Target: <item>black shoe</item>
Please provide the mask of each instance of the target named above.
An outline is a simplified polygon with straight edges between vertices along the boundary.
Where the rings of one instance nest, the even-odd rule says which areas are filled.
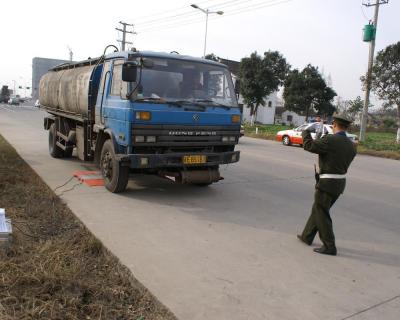
[[[309,246],[313,243],[312,242],[306,241],[301,235],[297,235],[297,238],[304,243]]]
[[[323,246],[319,248],[315,248],[313,251],[317,253],[328,255],[336,256],[337,255],[337,251],[336,247],[328,248],[327,248],[324,246]]]

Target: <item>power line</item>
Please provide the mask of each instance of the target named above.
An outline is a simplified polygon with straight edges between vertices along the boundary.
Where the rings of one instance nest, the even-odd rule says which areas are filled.
[[[246,6],[238,8],[236,8],[230,12],[225,13],[224,16],[216,16],[209,19],[211,20],[221,19],[227,16],[237,15],[238,14],[245,13],[259,9],[261,9],[278,5],[289,2],[294,0],[272,0],[267,3],[256,3],[250,6]],[[204,21],[203,17],[202,19],[195,20],[191,19],[178,22],[176,21],[172,22],[169,24],[162,24],[150,27],[140,31],[140,34],[153,32],[158,31],[163,31],[169,29],[190,25],[202,22]]]
[[[226,1],[219,4],[216,4],[208,7],[211,9],[217,7],[221,7],[225,6],[226,7],[230,5],[228,4],[233,5],[235,5],[236,2],[241,2],[244,0],[229,0],[231,1]],[[248,1],[252,1],[250,0],[245,0]]]
[[[231,1],[228,1],[223,3],[219,6],[215,5],[210,7],[211,8],[217,7],[222,8],[226,8],[239,5],[248,2],[252,2],[255,0],[235,0]]]
[[[164,18],[158,19],[149,20],[145,22],[139,23],[136,25],[143,26],[147,26],[153,24],[161,23],[165,21],[174,20],[176,20],[180,18],[180,17],[185,18],[186,18],[189,16],[199,15],[198,14],[198,12],[193,11],[189,11],[187,12],[178,14],[170,16]]]
[[[147,20],[143,22],[140,22],[136,25],[142,26],[146,26],[153,24],[163,23],[172,20],[186,19],[188,16],[192,16],[199,15],[199,12],[192,10],[186,10],[185,12],[179,13],[172,15],[167,16],[163,18],[158,18],[154,19],[154,15],[151,20]],[[223,3],[213,5],[208,8],[212,8],[210,9],[217,7],[221,9],[234,5],[238,2],[246,2],[255,1],[253,0],[229,0],[231,1],[221,2]],[[188,9],[188,5],[187,7],[183,7],[185,8]],[[176,9],[175,12],[177,11]]]
[[[159,25],[164,24],[171,22],[179,22],[173,20],[185,20],[189,17],[195,16],[199,16],[200,12],[191,10],[184,12],[175,14],[175,15],[168,16],[161,18],[153,19],[142,22],[137,24],[137,26],[145,28],[151,27],[155,25]],[[215,8],[224,9],[230,7],[240,5],[249,2],[256,1],[254,0],[229,0],[231,1],[222,2],[222,3],[211,6],[208,8]]]
[[[135,21],[139,21],[143,20],[145,21],[141,23],[145,23],[147,20],[148,19],[153,20],[155,16],[161,16],[166,14],[167,13],[180,11],[183,9],[184,9],[188,12],[192,12],[188,10],[186,10],[190,7],[187,5],[184,6],[180,7],[162,11],[157,13],[153,13],[150,15],[143,16],[135,18]],[[197,2],[197,3],[202,5],[206,3],[212,2],[214,0],[207,0],[205,1],[201,1]]]
[[[367,21],[371,21],[372,20],[368,17],[367,16],[364,10],[363,0],[361,3],[361,6],[360,6],[362,14]]]
[[[240,8],[234,10],[227,13],[225,16],[230,16],[234,15],[248,12],[268,7],[272,7],[278,5],[293,1],[294,0],[272,0],[271,2],[267,4],[265,3],[261,3],[255,4],[251,6]]]
[[[126,35],[129,34],[137,34],[134,30],[134,25],[120,21],[119,23],[121,24],[123,29],[118,28],[114,28],[117,30],[122,32],[122,40],[117,39],[119,40],[116,41],[121,42],[121,51],[125,51],[126,44],[133,44],[133,43],[126,40]],[[128,31],[127,28],[128,27],[132,27],[132,31]]]
[[[190,19],[186,19],[186,20],[170,22],[165,22],[167,23],[160,22],[158,25],[152,26],[141,31],[141,33],[143,33],[155,30],[159,30],[159,28],[169,28],[189,25],[197,23],[203,21],[203,19],[196,20]],[[224,14],[224,16],[229,16],[232,12],[233,13],[240,11],[244,9],[247,11],[253,7],[256,7],[253,9],[258,9],[275,3],[272,2],[281,1],[279,0],[271,0],[266,3],[265,2],[261,2],[255,3],[249,6],[245,6],[236,8],[230,12]],[[219,17],[215,17],[211,20],[214,20],[218,18],[222,18],[223,16],[217,16]],[[241,1],[244,2],[249,2],[249,0],[245,0],[247,1]]]

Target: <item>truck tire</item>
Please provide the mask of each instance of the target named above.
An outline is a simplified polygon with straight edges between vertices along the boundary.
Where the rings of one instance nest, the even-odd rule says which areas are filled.
[[[116,160],[113,145],[111,140],[106,140],[103,145],[101,153],[100,162],[100,167],[102,175],[103,176],[106,189],[113,193],[118,193],[123,192],[126,188],[128,182],[129,176],[129,167],[121,166],[119,162]]]
[[[49,129],[49,152],[52,157],[56,158],[60,158],[64,157],[64,152],[60,147],[56,145],[57,138],[56,133],[56,127],[55,123],[52,123]]]
[[[73,148],[69,148],[71,149],[68,149],[64,151],[64,157],[68,158],[72,157],[73,152]]]

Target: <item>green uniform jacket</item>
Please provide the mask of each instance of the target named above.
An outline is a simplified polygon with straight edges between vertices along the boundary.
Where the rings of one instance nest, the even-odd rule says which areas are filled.
[[[319,154],[319,162],[320,174],[346,174],[348,169],[356,154],[356,145],[342,132],[335,134],[329,134],[319,139],[313,140],[310,131],[306,130],[302,132],[304,150],[314,153]],[[325,178],[318,181],[315,187],[320,190],[331,194],[335,196],[343,193],[346,183],[346,179],[325,179]]]

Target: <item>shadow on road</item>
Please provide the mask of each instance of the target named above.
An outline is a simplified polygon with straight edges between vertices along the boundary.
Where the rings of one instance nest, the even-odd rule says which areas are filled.
[[[381,252],[370,250],[365,250],[345,248],[341,247],[339,251],[340,256],[345,258],[352,259],[368,263],[384,265],[389,266],[400,267],[400,254],[394,254],[385,252]]]

